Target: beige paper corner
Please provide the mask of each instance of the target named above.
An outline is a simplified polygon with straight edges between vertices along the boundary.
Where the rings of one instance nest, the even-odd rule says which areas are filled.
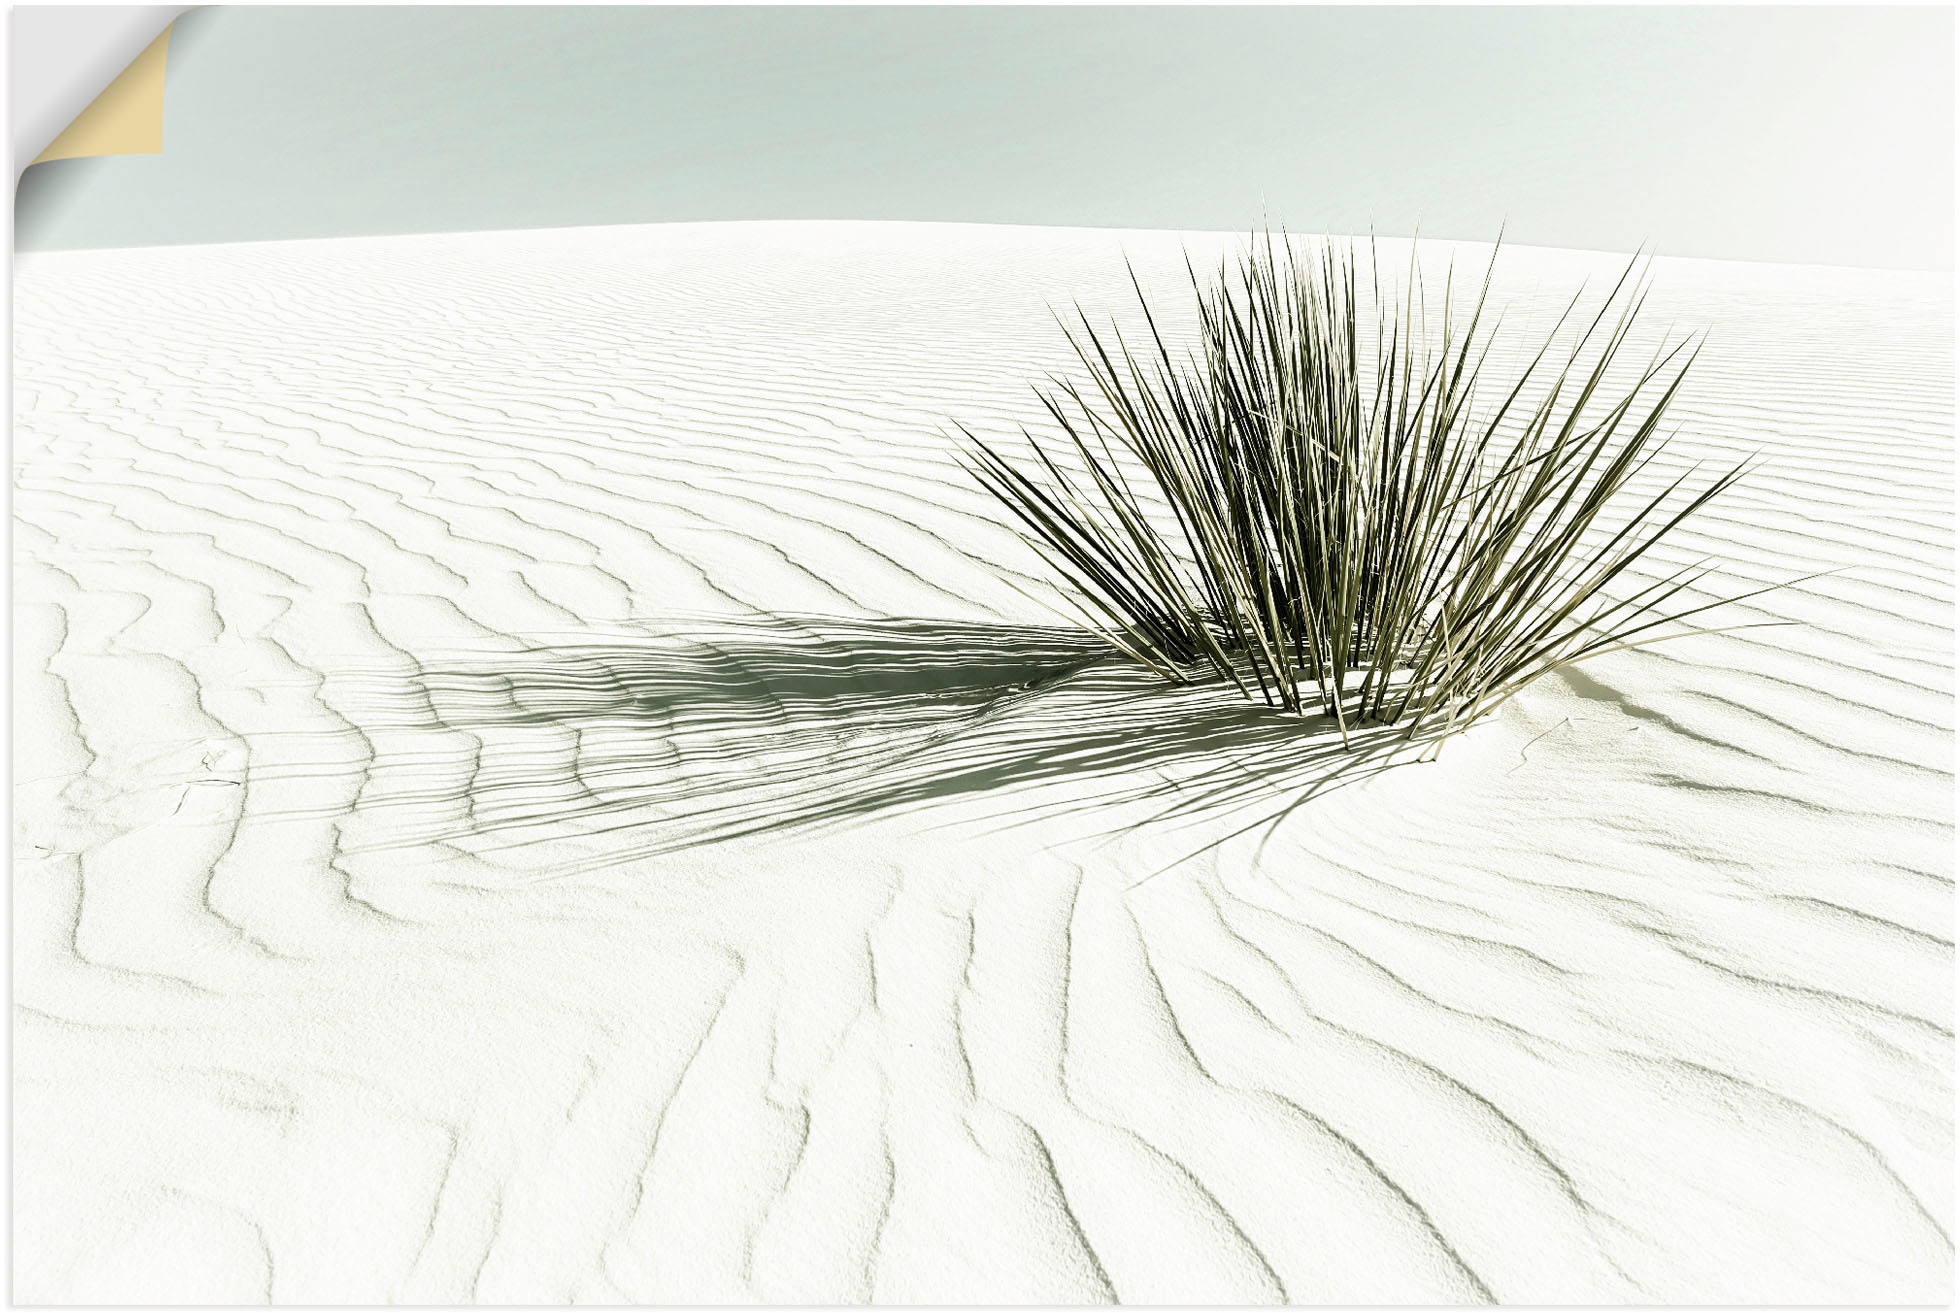
[[[163,116],[166,54],[174,20],[31,162],[35,164],[50,160],[96,156],[162,153],[163,144]]]

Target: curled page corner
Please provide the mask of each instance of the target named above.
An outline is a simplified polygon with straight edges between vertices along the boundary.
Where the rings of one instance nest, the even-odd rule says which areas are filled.
[[[163,147],[163,115],[166,62],[170,36],[175,26],[174,19],[32,162],[114,155],[161,154]]]

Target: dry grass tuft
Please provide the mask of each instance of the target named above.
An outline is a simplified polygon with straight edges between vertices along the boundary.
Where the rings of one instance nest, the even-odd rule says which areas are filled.
[[[1666,443],[1661,422],[1699,348],[1688,340],[1661,348],[1617,397],[1605,387],[1646,295],[1634,260],[1569,349],[1553,350],[1581,301],[1575,297],[1523,371],[1479,392],[1495,331],[1485,325],[1489,271],[1466,316],[1453,314],[1446,282],[1438,333],[1430,330],[1422,278],[1412,263],[1399,306],[1371,269],[1372,349],[1366,351],[1354,252],[1328,244],[1311,251],[1266,232],[1207,288],[1190,272],[1199,310],[1199,348],[1175,359],[1145,302],[1148,338],[1137,352],[1115,327],[1100,333],[1079,310],[1065,329],[1093,384],[1088,392],[1060,379],[1037,391],[1065,440],[1055,453],[1024,430],[1035,464],[1024,469],[966,430],[974,473],[1024,524],[1029,540],[1065,575],[1089,628],[1171,681],[1220,675],[1251,697],[1296,713],[1317,708],[1340,723],[1464,728],[1546,673],[1589,657],[1674,636],[1655,631],[1723,603],[1668,608],[1708,570],[1696,565],[1632,590],[1613,588],[1655,544],[1743,475],[1741,464],[1693,492],[1687,474],[1643,495],[1629,488]]]

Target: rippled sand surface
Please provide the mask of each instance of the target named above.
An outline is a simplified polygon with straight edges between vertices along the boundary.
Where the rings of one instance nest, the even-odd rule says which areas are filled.
[[[1205,263],[1224,237],[933,225],[809,223],[589,229],[25,255],[16,277],[14,692],[14,1297],[27,1301],[1945,1302],[1953,1295],[1952,297],[1935,275],[1657,260],[1648,330],[1709,330],[1657,476],[1761,453],[1761,468],[1660,552],[1654,572],[1714,556],[1709,597],[1834,570],[1717,615],[1792,622],[1616,655],[1546,680],[1427,763],[1201,689],[1158,686],[1033,604],[1044,570],[958,464],[949,420],[998,436],[1042,417],[1028,382],[1070,366],[1050,305],[1127,313],[1123,253],[1168,305],[1182,304],[1180,239]],[[1516,249],[1501,259],[1494,301],[1539,324],[1583,277],[1603,291],[1622,257]]]

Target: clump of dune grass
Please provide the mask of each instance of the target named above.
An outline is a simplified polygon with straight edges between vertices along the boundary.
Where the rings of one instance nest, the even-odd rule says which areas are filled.
[[[1743,475],[1742,464],[1691,490],[1692,471],[1642,495],[1632,489],[1666,441],[1661,424],[1700,346],[1691,339],[1662,346],[1617,393],[1606,386],[1646,295],[1635,259],[1569,347],[1554,349],[1583,299],[1577,294],[1526,365],[1501,378],[1485,378],[1496,333],[1486,316],[1489,269],[1466,314],[1453,309],[1446,280],[1437,332],[1414,257],[1401,294],[1383,294],[1370,246],[1371,351],[1353,248],[1324,243],[1314,252],[1264,233],[1206,287],[1193,269],[1198,346],[1174,357],[1132,271],[1147,330],[1134,346],[1115,326],[1100,332],[1079,309],[1065,328],[1092,386],[1055,379],[1038,392],[1060,435],[1045,441],[1023,430],[1034,460],[1024,468],[964,428],[974,474],[1021,521],[1031,542],[1059,569],[1087,627],[1170,681],[1222,676],[1250,697],[1294,713],[1322,711],[1341,727],[1391,723],[1458,731],[1548,673],[1581,660],[1676,635],[1656,631],[1722,603],[1670,609],[1708,570],[1705,562],[1633,588],[1629,571],[1663,538]]]

